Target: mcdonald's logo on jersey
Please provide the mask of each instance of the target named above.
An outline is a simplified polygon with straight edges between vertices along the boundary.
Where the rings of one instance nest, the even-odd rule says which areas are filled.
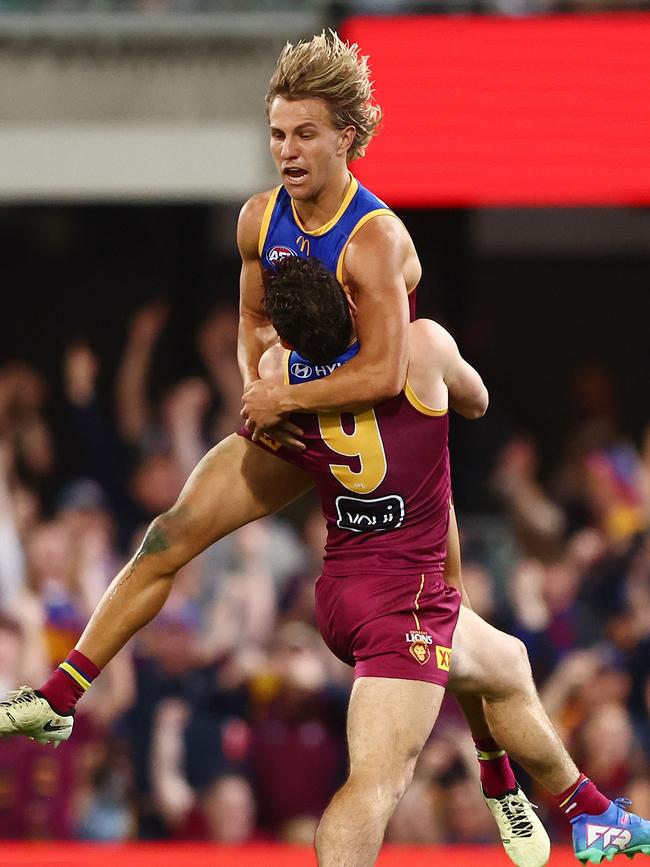
[[[301,254],[310,256],[310,240],[302,235],[297,237],[296,242],[300,250]]]

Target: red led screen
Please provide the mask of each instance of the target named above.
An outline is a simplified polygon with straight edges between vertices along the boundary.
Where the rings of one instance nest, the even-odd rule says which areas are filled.
[[[344,37],[359,43],[363,54],[369,54],[378,101],[385,112],[382,131],[369,147],[367,156],[352,165],[360,180],[392,205],[411,206],[455,205],[642,204],[650,203],[650,14],[623,14],[522,19],[463,17],[437,17],[349,18],[341,29]]]

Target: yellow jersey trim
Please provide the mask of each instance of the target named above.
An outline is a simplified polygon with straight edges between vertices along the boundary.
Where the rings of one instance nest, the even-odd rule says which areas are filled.
[[[433,417],[442,417],[448,413],[448,409],[436,409],[428,406],[418,398],[407,379],[404,389],[405,396],[409,402],[416,410],[425,415]]]
[[[291,352],[290,350],[285,350],[285,358],[283,368],[284,368],[283,375],[283,380],[285,385],[289,385],[290,383],[289,363]]]
[[[261,260],[274,208],[282,185],[280,185],[274,189],[270,196],[264,211],[260,228],[258,244],[258,253]]]
[[[294,219],[300,229],[304,234],[316,237],[321,236],[328,232],[340,219],[352,200],[358,189],[359,185],[354,176],[350,175],[350,182],[346,192],[339,208],[333,217],[326,223],[317,229],[311,231],[306,229],[302,224],[296,209],[294,199],[291,200],[291,206]]]
[[[86,690],[91,686],[90,682],[83,677],[75,668],[65,661],[58,666],[62,669],[67,673],[80,685]]]
[[[368,222],[375,217],[382,215],[397,217],[390,209],[385,208],[381,208],[370,211],[362,217],[352,229],[342,249],[337,262],[336,273],[336,277],[341,286],[348,291],[343,282],[343,269],[345,253],[349,244],[357,232]]]

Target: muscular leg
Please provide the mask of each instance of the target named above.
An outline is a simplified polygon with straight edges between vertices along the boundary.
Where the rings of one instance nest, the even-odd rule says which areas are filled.
[[[368,677],[356,679],[352,692],[348,714],[348,738],[350,769],[348,780],[334,797],[321,819],[316,835],[316,847],[319,867],[370,867],[375,863],[383,838],[387,822],[411,780],[415,763],[437,717],[444,692],[442,687],[427,682]]]
[[[542,707],[533,680],[526,649],[522,642],[493,628],[473,612],[462,606],[453,642],[452,666],[450,671],[449,690],[458,695],[477,694],[482,696],[485,716],[493,737],[532,777],[553,794],[558,794],[568,788],[578,777],[579,773]]]
[[[449,522],[447,540],[447,551],[444,574],[446,582],[460,592],[463,605],[471,610],[472,606],[464,586],[462,575],[460,538],[455,508],[452,501],[449,511]],[[456,697],[461,710],[467,721],[472,735],[475,740],[490,737],[491,733],[486,720],[481,696],[470,694],[458,694]]]
[[[233,433],[208,452],[193,471],[174,506],[152,522],[138,552],[115,578],[100,601],[76,648],[102,669],[133,635],[159,612],[167,598],[176,572],[205,548],[243,525],[276,511],[310,488],[313,484],[302,471]]]

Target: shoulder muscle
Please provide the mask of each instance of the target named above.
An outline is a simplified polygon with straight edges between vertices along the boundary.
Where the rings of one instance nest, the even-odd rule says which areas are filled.
[[[347,283],[354,284],[365,282],[368,270],[377,270],[387,276],[391,273],[401,274],[407,250],[410,246],[410,236],[399,219],[392,215],[378,215],[366,223],[354,236],[350,241],[345,255],[344,274]]]
[[[429,319],[418,319],[411,323],[409,329],[409,343],[412,357],[426,357],[430,367],[432,362],[442,374],[445,370],[447,363],[458,351],[456,343],[452,335],[438,323]]]
[[[282,384],[284,381],[285,368],[284,370],[286,351],[278,342],[264,352],[260,360],[258,367],[260,378],[265,381],[274,384]]]
[[[488,401],[488,394],[479,374],[461,355],[455,340],[442,326],[430,320],[418,320],[411,324],[409,336],[413,372],[420,382],[430,386],[435,386],[435,380],[444,384],[448,391],[450,403],[454,409],[467,418],[478,418],[486,412]]]
[[[243,260],[258,258],[258,244],[263,215],[273,191],[266,191],[252,196],[242,207],[239,216],[237,228],[237,242]]]
[[[457,350],[453,337],[441,326],[432,320],[420,319],[409,324],[409,365],[408,378],[410,385],[423,402],[433,407],[441,409],[447,407],[447,388],[444,381],[445,372],[450,356]]]

